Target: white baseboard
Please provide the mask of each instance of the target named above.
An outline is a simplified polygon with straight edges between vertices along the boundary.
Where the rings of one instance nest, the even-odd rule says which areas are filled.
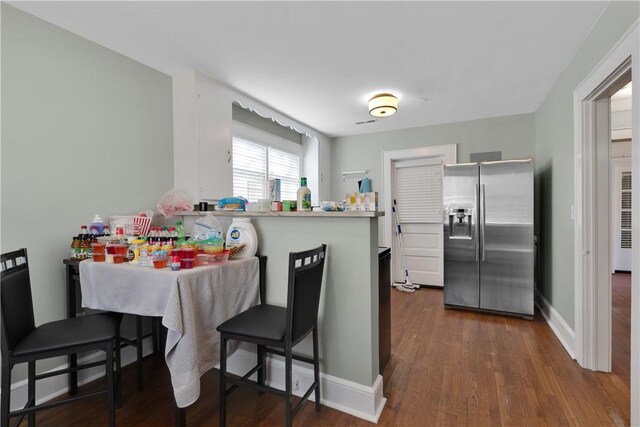
[[[386,398],[383,397],[383,378],[379,374],[372,386],[366,386],[326,374],[321,373],[321,404],[377,424],[379,418],[386,403]],[[61,375],[37,381],[37,389],[36,402],[39,404],[57,397],[67,392],[67,375]],[[228,369],[231,373],[243,375],[256,364],[256,354],[240,348],[228,360]],[[267,384],[274,387],[284,389],[284,361],[278,357],[268,357]],[[299,379],[299,389],[293,392],[301,397],[313,382],[313,369],[295,364],[293,368],[293,375]],[[12,383],[11,410],[15,410],[23,407],[27,400],[27,379]],[[99,366],[78,372],[78,385],[82,385],[104,376],[104,366]],[[125,347],[122,351],[122,365],[125,366],[136,361],[136,353],[133,347]],[[95,352],[79,359],[79,363],[90,363],[104,358],[103,352]],[[151,343],[145,340],[145,355],[151,353]],[[50,371],[65,368],[65,364]],[[313,392],[309,399],[315,401]]]
[[[36,388],[36,404],[40,404],[55,398],[66,393],[68,389],[68,375],[60,375],[48,378],[37,381]],[[27,387],[27,379],[23,379],[12,384],[11,389],[12,390],[10,407],[12,411],[23,408],[27,401],[28,392]],[[78,385],[83,385],[104,376],[105,369],[103,365],[83,370],[78,372]],[[122,362],[122,366],[125,366],[136,361],[136,350],[132,347],[128,346],[123,348],[121,352]],[[86,355],[78,360],[78,364],[83,364],[90,363],[104,359],[104,352],[98,351]],[[152,344],[149,338],[144,342],[144,355],[150,354],[152,349]],[[48,372],[66,368],[66,361],[64,364],[47,371]],[[38,370],[36,371],[40,373],[45,373]]]
[[[386,403],[386,398],[382,396],[383,386],[383,378],[379,374],[372,386],[366,386],[326,374],[321,373],[321,396],[322,404],[340,411],[371,422],[377,423],[379,418]],[[256,365],[256,354],[241,348],[228,358],[227,367],[228,371],[237,375],[243,375]],[[284,389],[284,363],[281,357],[274,357],[270,355],[267,359],[267,384],[276,388]],[[294,363],[293,369],[294,385],[296,376],[299,380],[299,390],[294,390],[294,394],[302,396],[313,382],[313,369]],[[308,399],[315,401],[314,392]]]
[[[575,335],[574,331],[566,322],[544,296],[536,289],[536,304],[545,319],[565,349],[572,359],[575,359]]]

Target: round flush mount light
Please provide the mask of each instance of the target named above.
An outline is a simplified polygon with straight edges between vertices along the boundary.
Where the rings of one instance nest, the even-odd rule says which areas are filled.
[[[385,117],[390,116],[396,113],[398,105],[398,98],[392,94],[386,93],[374,95],[368,102],[369,110],[369,115],[376,117]]]

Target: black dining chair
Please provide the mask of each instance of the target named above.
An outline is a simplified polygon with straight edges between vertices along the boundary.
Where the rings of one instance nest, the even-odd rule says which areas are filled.
[[[228,320],[217,327],[220,334],[220,427],[226,426],[226,396],[240,384],[249,385],[262,391],[275,394],[285,398],[285,418],[287,426],[291,426],[292,418],[311,394],[315,390],[315,410],[320,411],[320,388],[317,319],[327,245],[323,244],[317,248],[301,252],[289,254],[287,307],[267,305],[263,299],[260,304],[249,309]],[[241,378],[229,375],[226,370],[227,348],[228,339],[257,344],[258,364]],[[314,381],[299,402],[293,408],[292,377],[292,360],[302,361],[313,365],[314,373]],[[265,385],[266,370],[266,352],[285,357],[285,391]],[[294,354],[291,349],[306,337],[311,332],[313,336],[313,358]],[[257,382],[248,378],[257,372]],[[227,382],[234,384],[227,390]]]
[[[19,417],[18,424],[27,416],[30,427],[35,426],[35,417],[36,411],[52,408],[79,400],[106,394],[108,403],[108,426],[115,426],[115,392],[114,367],[120,373],[119,330],[122,315],[114,313],[104,313],[49,322],[36,327],[35,323],[27,253],[26,248],[1,255],[1,275],[0,302],[2,326],[1,333],[1,367],[2,371],[1,390],[0,427],[8,427],[10,418]],[[107,389],[95,392],[88,393],[51,403],[35,404],[36,396],[36,381],[47,378],[100,365],[105,365]],[[86,363],[73,368],[66,368],[40,374],[36,374],[36,361],[61,356],[99,350],[104,351],[107,358],[103,361]],[[11,377],[12,368],[18,363],[28,363],[27,387],[28,391],[27,402],[23,409],[10,411]]]

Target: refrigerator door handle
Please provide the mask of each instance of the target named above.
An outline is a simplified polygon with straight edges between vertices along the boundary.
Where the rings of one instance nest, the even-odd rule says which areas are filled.
[[[485,194],[485,185],[481,183],[480,190],[480,196],[482,207],[481,205],[480,226],[480,231],[481,259],[483,261],[485,261],[485,219],[486,215]]]
[[[479,243],[480,239],[479,232],[480,234],[479,227],[479,218],[480,220],[479,211],[479,204],[480,200],[479,189],[479,185],[474,185],[475,203],[475,212],[476,222],[475,245],[475,261],[479,261]]]

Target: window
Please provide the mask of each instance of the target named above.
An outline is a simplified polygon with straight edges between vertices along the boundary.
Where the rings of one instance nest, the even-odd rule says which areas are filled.
[[[268,197],[268,178],[277,178],[281,179],[281,200],[295,200],[299,183],[301,159],[301,145],[235,122],[232,148],[233,152],[233,196],[243,196],[253,203],[259,199]]]

